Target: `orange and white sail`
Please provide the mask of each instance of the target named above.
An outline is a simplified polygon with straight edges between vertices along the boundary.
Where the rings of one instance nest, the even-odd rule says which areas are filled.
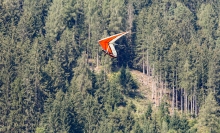
[[[115,45],[115,41],[117,40],[124,35],[128,33],[129,32],[123,32],[121,33],[107,37],[98,41],[102,48],[104,52],[114,58],[118,57],[117,56],[117,53],[114,46]]]

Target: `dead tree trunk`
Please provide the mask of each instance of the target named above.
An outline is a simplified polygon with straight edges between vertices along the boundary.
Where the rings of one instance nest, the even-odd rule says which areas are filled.
[[[178,88],[177,81],[177,70],[176,68],[175,79],[175,87],[176,93],[175,91],[176,97],[174,98],[176,98],[175,103],[176,107],[175,105],[176,109],[178,109],[178,95],[177,91],[178,93],[177,86]]]
[[[149,66],[148,53],[148,49],[147,52],[147,66],[146,64],[147,68],[146,67],[147,70],[147,74],[149,77]]]
[[[184,102],[185,100],[184,105],[184,110],[186,114],[188,110],[187,111],[188,103],[187,105],[188,101],[187,98],[188,100],[187,96],[187,92],[185,88],[184,90]]]
[[[191,88],[191,95],[190,108],[190,112],[192,118],[193,112],[193,93]]]
[[[196,89],[198,87],[194,87],[194,103],[195,111],[195,115],[196,117],[198,112],[197,109],[197,102]]]
[[[181,94],[180,92],[181,100],[181,114],[183,114],[183,89],[181,87]]]
[[[175,83],[174,82],[176,81],[173,80],[172,91],[172,113],[174,114],[175,100],[175,89],[174,85]],[[173,79],[174,79],[174,72],[173,74]]]

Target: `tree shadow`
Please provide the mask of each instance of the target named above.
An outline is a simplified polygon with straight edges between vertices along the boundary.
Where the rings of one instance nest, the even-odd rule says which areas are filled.
[[[136,91],[130,91],[128,94],[129,97],[132,98],[137,98],[144,99],[145,97],[139,92],[135,90]]]

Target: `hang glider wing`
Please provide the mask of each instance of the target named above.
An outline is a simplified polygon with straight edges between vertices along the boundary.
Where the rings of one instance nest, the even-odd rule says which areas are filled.
[[[115,58],[117,57],[117,53],[114,46],[115,45],[115,41],[119,39],[119,38],[128,33],[129,32],[123,32],[121,33],[107,37],[98,41],[102,48],[105,53],[114,58]]]

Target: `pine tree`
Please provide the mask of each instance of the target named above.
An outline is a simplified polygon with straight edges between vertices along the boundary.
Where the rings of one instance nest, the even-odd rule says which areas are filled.
[[[51,101],[48,99],[45,105],[45,112],[42,116],[40,125],[38,128],[38,130],[43,130],[46,132],[82,132],[82,125],[80,122],[74,106],[74,102],[72,98],[71,98],[69,94],[64,94],[61,89],[59,92],[57,92],[55,100]]]
[[[171,118],[169,125],[170,130],[173,129],[174,131],[178,131],[178,130],[180,127],[180,119],[176,111],[173,116]]]
[[[180,126],[178,130],[178,132],[184,133],[188,131],[190,127],[189,126],[188,121],[186,117],[187,116],[184,116],[180,118]]]
[[[60,40],[60,37],[64,30],[65,30],[66,26],[64,23],[64,12],[67,5],[68,4],[70,3],[62,1],[56,0],[54,0],[50,7],[49,6],[48,16],[47,16],[45,28],[46,28],[46,34],[47,38],[52,42],[50,43],[56,43],[56,41]]]
[[[138,122],[135,122],[134,128],[134,132],[137,133],[143,133],[143,130],[140,126]]]
[[[109,119],[110,117],[110,122],[112,125],[113,131],[116,132],[130,132],[132,129],[134,125],[134,116],[131,114],[132,113],[126,110],[122,110],[122,111],[117,110],[115,111],[111,114],[110,113]]]
[[[220,109],[218,103],[217,103],[213,92],[210,92],[206,98],[205,102],[201,108],[199,113],[198,120],[198,124],[197,126],[198,132],[218,132],[220,127],[219,126],[219,116],[218,114]]]
[[[82,116],[86,118],[83,119],[85,119],[84,126],[84,131],[90,133],[91,133],[100,127],[96,125],[98,124],[98,123],[101,119],[101,113],[98,102],[96,100],[93,96],[89,95],[87,95],[86,99],[84,101],[83,107],[83,111]]]
[[[214,42],[215,36],[212,35],[214,35],[216,30],[215,26],[218,22],[218,20],[214,17],[218,15],[217,14],[215,11],[216,11],[214,5],[210,4],[201,4],[200,8],[198,12],[198,22],[197,22],[198,24],[201,28],[201,30],[199,30],[199,34],[201,35],[201,38],[203,38],[200,42],[201,44],[205,44],[209,47],[214,48],[215,46]]]
[[[147,57],[146,53],[149,48],[148,47],[149,43],[148,45],[149,42],[147,38],[146,39],[146,35],[148,35],[150,31],[150,29],[144,25],[148,24],[147,21],[147,12],[145,8],[143,8],[140,12],[138,16],[138,18],[136,22],[137,24],[136,31],[137,29],[136,38],[137,36],[136,42],[138,45],[136,47],[136,53],[137,59],[135,60],[139,61],[134,64],[138,66],[136,67],[139,67],[143,69],[143,73],[145,74],[145,70],[146,70],[145,66],[150,64],[146,64],[146,57]]]
[[[219,52],[217,51],[220,51],[216,49],[213,53],[213,55],[209,58],[211,58],[213,59],[209,61],[208,74],[208,79],[207,84],[206,86],[208,87],[218,94],[219,94],[219,88],[220,88],[219,84],[220,82],[219,78],[220,74],[219,76],[220,65],[219,56]]]
[[[89,39],[86,39],[86,53],[88,54],[88,58],[94,59],[95,60],[96,58],[96,62],[91,62],[93,67],[99,67],[100,63],[100,56],[99,58],[100,51],[100,47],[97,43],[97,41],[101,39],[100,37],[102,36],[103,28],[104,23],[102,23],[102,7],[101,9],[102,3],[103,1],[96,0],[93,0],[89,1],[85,1],[84,5],[85,7],[85,24],[88,30],[87,31],[87,38]],[[96,4],[99,3],[101,4]]]
[[[150,104],[148,104],[148,106],[147,110],[145,114],[145,118],[149,120],[153,119],[152,118],[152,113],[153,109],[152,111],[152,105]]]
[[[169,128],[168,127],[168,123],[166,121],[162,121],[161,133],[167,133]]]

